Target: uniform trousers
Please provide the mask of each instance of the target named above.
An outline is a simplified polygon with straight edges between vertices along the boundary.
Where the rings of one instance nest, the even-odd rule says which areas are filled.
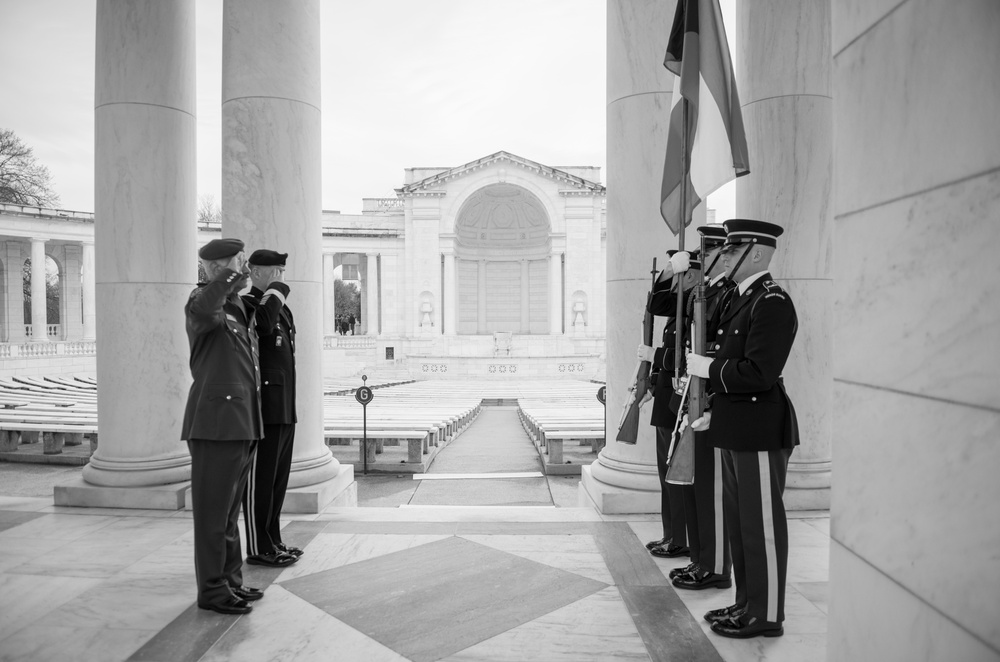
[[[687,527],[684,505],[683,487],[665,482],[667,467],[667,460],[673,428],[656,426],[656,445],[657,467],[659,476],[661,493],[661,516],[664,539],[672,540],[673,544],[681,546],[688,546]]]
[[[196,580],[198,587],[198,605],[219,604],[232,595],[231,588],[242,586],[242,568],[243,562],[238,525],[241,497],[244,492],[256,441],[216,440],[190,439],[187,444],[192,459],[191,474],[191,496],[192,502]]]
[[[258,444],[251,466],[246,490],[243,497],[243,505],[247,542],[247,553],[251,556],[276,552],[276,544],[281,543],[280,516],[287,488],[291,464],[295,429],[295,424],[264,424],[264,437]]]
[[[787,523],[782,499],[788,463],[792,451],[788,449],[756,452],[733,451],[722,449],[721,453],[723,466],[723,497],[724,515],[728,529],[732,554],[733,573],[736,583],[736,603],[747,607],[747,615],[771,622],[782,622],[784,618],[784,602],[788,549]]]
[[[712,447],[705,439],[706,433],[695,433],[694,474],[695,478],[693,486],[683,486],[684,505],[691,559],[703,569],[713,573],[729,576],[732,564],[728,538],[728,530],[723,513],[723,466],[720,449]]]

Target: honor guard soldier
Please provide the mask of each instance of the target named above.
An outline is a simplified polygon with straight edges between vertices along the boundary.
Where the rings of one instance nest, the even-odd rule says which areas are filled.
[[[674,392],[673,382],[675,366],[675,320],[678,283],[687,294],[701,279],[701,266],[696,253],[670,251],[669,265],[658,276],[647,311],[655,315],[669,318],[663,330],[662,344],[658,349],[641,344],[638,349],[638,359],[649,361],[652,366],[653,402],[650,423],[656,427],[656,453],[661,495],[661,516],[663,539],[647,542],[646,547],[653,556],[669,558],[688,555],[687,526],[684,507],[683,487],[666,482],[667,460],[672,434],[676,424],[680,397]]]
[[[669,575],[675,587],[696,590],[711,588],[725,589],[731,587],[731,559],[722,506],[722,470],[721,451],[705,442],[706,432],[696,432],[694,448],[694,485],[681,487],[684,500],[691,564],[685,568],[673,569]],[[723,225],[707,225],[696,228],[702,238],[705,288],[705,328],[707,356],[714,357],[717,347],[718,325],[724,296],[731,291],[731,285],[726,276],[721,254],[726,238],[726,231]],[[686,320],[693,320],[693,298],[690,298]]]
[[[242,585],[242,557],[238,527],[239,511],[255,444],[262,434],[257,337],[251,316],[237,293],[245,284],[247,275],[243,241],[229,238],[212,240],[198,252],[208,280],[192,292],[184,308],[190,351],[190,367],[193,379],[184,416],[181,438],[187,440],[191,458],[191,494],[193,511],[195,566],[198,589],[197,607],[227,614],[243,614],[251,611],[250,602],[263,597],[263,591]]]
[[[719,319],[714,357],[688,354],[688,372],[709,379],[712,391],[711,410],[691,425],[696,430],[707,430],[707,442],[722,451],[724,514],[730,538],[734,574],[737,586],[736,604],[709,612],[705,615],[715,633],[729,637],[781,636],[783,632],[785,586],[788,548],[787,524],[782,498],[789,457],[799,438],[794,411],[780,378],[797,332],[797,318],[791,298],[772,278],[767,268],[783,228],[768,222],[733,218],[723,223],[728,233],[724,253],[727,277],[737,285]]]
[[[302,554],[300,549],[285,545],[281,540],[280,515],[289,479],[296,421],[295,327],[292,312],[285,303],[291,288],[283,282],[288,254],[269,250],[256,250],[249,258],[251,290],[242,298],[248,309],[253,311],[258,334],[261,375],[261,402],[263,421],[263,436],[257,447],[243,502],[249,564],[282,567],[295,563]]]

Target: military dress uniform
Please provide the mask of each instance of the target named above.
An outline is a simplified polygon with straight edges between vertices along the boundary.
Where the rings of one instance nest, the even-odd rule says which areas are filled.
[[[290,290],[285,282],[271,282],[264,293],[255,286],[242,299],[254,313],[259,339],[261,375],[261,401],[264,432],[255,454],[244,499],[244,512],[249,562],[253,564],[258,557],[273,558],[278,552],[276,565],[289,565],[294,559],[281,559],[280,553],[290,552],[295,558],[302,550],[285,546],[281,538],[280,515],[288,485],[296,422],[295,324],[292,312],[285,303]],[[256,266],[283,266],[288,255],[260,249],[251,255],[249,263]]]
[[[797,317],[790,296],[776,284],[769,273],[765,272],[743,279],[719,317],[714,358],[708,368],[712,392],[710,427],[707,432],[708,443],[722,451],[724,514],[730,537],[737,602],[723,618],[713,618],[713,631],[728,636],[780,636],[782,628],[788,547],[787,523],[782,498],[788,461],[799,436],[793,408],[780,379],[797,331]],[[726,221],[727,244],[760,243],[772,246],[783,229],[772,224],[741,219]]]
[[[215,278],[193,290],[185,307],[186,330],[190,348],[190,369],[194,381],[190,389],[182,426],[181,439],[187,440],[191,458],[191,494],[193,510],[195,563],[199,607],[221,611],[229,609],[248,610],[243,590],[240,539],[238,527],[239,509],[254,446],[262,431],[259,397],[259,373],[257,339],[252,320],[232,286],[243,276],[224,268]],[[242,251],[242,241],[222,239],[209,242],[199,254],[204,259],[222,259]]]

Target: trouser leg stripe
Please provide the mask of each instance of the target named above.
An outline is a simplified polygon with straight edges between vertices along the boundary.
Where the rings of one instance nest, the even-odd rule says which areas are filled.
[[[714,483],[713,487],[714,495],[713,506],[714,510],[715,548],[715,556],[713,572],[720,574],[725,571],[724,560],[726,541],[724,537],[723,496],[722,460],[721,449],[713,448],[714,472]]]
[[[248,551],[248,555],[254,556],[259,553],[257,541],[256,506],[257,460],[258,454],[255,452],[250,464],[250,468],[245,495],[245,519]]]
[[[774,622],[778,617],[778,580],[777,555],[775,543],[775,533],[771,494],[772,484],[769,457],[769,452],[760,452],[757,454],[760,473],[760,490],[765,552],[767,568],[767,611],[766,620]]]

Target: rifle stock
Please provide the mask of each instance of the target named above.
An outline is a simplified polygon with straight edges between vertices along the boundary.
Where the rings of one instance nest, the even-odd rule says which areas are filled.
[[[639,418],[640,410],[646,395],[650,389],[650,376],[651,363],[647,361],[639,361],[635,376],[624,405],[616,437],[617,441],[628,444],[636,444],[638,438]],[[643,343],[648,346],[652,346],[653,326],[653,316],[650,310],[657,275],[656,266],[656,258],[653,258],[652,280],[647,299],[643,322]]]
[[[693,485],[694,479],[695,435],[689,424],[702,416],[704,408],[704,383],[702,378],[689,376],[688,390],[685,392],[688,397],[688,424],[683,430],[675,431],[675,438],[672,442],[672,451],[667,458],[667,470],[665,479],[667,483],[682,485]],[[704,327],[705,321],[705,287],[699,284],[694,290],[694,309],[692,335],[692,344],[694,353],[704,355],[705,347]]]

